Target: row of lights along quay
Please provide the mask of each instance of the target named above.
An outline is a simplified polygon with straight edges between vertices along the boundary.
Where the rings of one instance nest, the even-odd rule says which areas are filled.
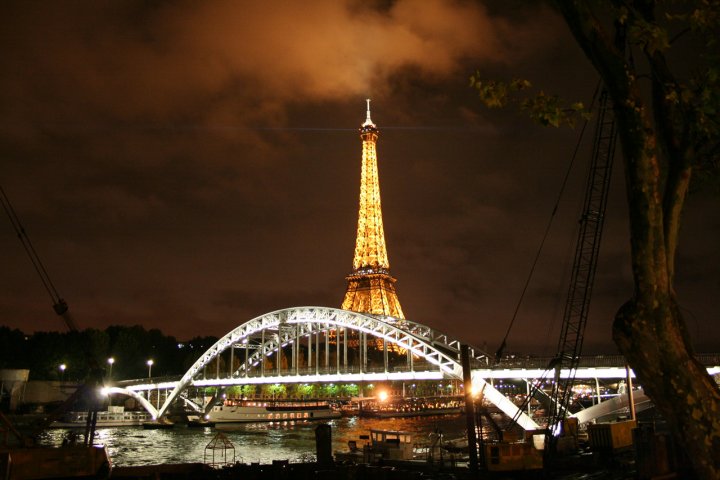
[[[106,362],[108,366],[107,369],[107,379],[108,381],[112,380],[112,370],[115,363],[115,357],[109,357]],[[68,363],[63,363],[57,366],[61,376],[60,380],[64,381],[65,377],[65,373],[68,368]],[[152,378],[152,367],[154,364],[154,359],[148,359],[145,363],[148,368],[148,378]]]

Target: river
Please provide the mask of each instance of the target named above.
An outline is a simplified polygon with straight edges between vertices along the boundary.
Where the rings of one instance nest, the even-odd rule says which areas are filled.
[[[235,448],[234,461],[248,463],[270,463],[274,460],[288,460],[292,462],[307,461],[315,458],[315,441],[314,430],[319,422],[273,422],[271,423],[223,424],[215,428],[189,428],[180,424],[169,430],[145,430],[141,427],[101,428],[97,430],[95,443],[106,445],[113,464],[117,466],[131,466],[191,462],[210,463],[213,452],[205,448],[219,431],[225,434]],[[345,451],[349,440],[356,440],[359,445],[363,445],[358,436],[368,434],[370,429],[396,430],[410,431],[415,434],[415,442],[427,444],[430,434],[438,430],[448,439],[457,438],[465,432],[465,417],[461,415],[447,415],[406,418],[378,419],[354,417],[343,417],[326,422],[332,427],[333,451]],[[68,433],[69,429],[52,429],[43,433],[39,442],[46,445],[59,445]],[[221,452],[215,451],[216,459]],[[232,460],[232,451],[227,456]]]

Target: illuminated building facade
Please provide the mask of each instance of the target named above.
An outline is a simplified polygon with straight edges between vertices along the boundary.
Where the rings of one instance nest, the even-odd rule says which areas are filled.
[[[404,315],[393,284],[397,281],[390,275],[388,258],[383,227],[377,160],[376,145],[378,137],[378,129],[371,119],[370,112],[370,100],[367,99],[367,117],[359,130],[362,141],[362,162],[358,225],[352,272],[346,278],[348,282],[347,289],[341,308],[357,312],[388,316],[404,319]]]

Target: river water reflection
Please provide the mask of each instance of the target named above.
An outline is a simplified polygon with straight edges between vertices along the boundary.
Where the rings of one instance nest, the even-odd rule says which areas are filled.
[[[200,462],[210,462],[211,451],[205,458],[205,448],[219,430],[225,433],[235,447],[235,461],[248,463],[255,462],[270,463],[274,460],[289,460],[293,462],[315,458],[315,441],[314,430],[319,422],[276,422],[272,423],[222,424],[215,428],[188,428],[181,424],[170,430],[145,430],[141,427],[100,428],[97,432],[95,443],[106,445],[114,466],[132,466],[165,463]],[[416,442],[427,443],[430,434],[438,430],[448,439],[462,436],[465,429],[465,418],[461,415],[381,419],[345,417],[326,422],[332,427],[333,451],[347,449],[348,440],[357,440],[371,429],[400,430],[414,432]],[[43,433],[41,443],[48,445],[59,445],[68,433],[68,429],[54,429]]]

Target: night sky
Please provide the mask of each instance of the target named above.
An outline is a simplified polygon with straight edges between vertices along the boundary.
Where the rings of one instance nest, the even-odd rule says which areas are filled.
[[[365,98],[372,98],[372,118],[380,130],[378,154],[385,229],[392,275],[406,316],[492,351],[499,346],[517,303],[557,197],[580,130],[539,127],[515,109],[487,110],[477,99],[467,80],[477,68],[488,78],[528,78],[545,91],[588,103],[598,79],[557,14],[547,7],[528,1],[471,2],[446,0],[354,1],[18,1],[4,1],[0,36],[0,181],[80,328],[139,324],[185,339],[198,335],[220,335],[256,316],[285,307],[308,305],[340,307],[352,263],[360,179],[361,143],[357,130],[365,118]],[[554,354],[565,300],[592,136],[589,128],[537,270],[507,343],[509,351]],[[717,196],[699,190],[688,201],[679,251],[677,290],[697,350],[720,352],[717,299],[720,292],[720,216]],[[611,324],[614,313],[632,292],[624,185],[618,156],[586,339],[586,351],[612,353]],[[64,329],[6,217],[0,223],[0,324],[29,331]]]

